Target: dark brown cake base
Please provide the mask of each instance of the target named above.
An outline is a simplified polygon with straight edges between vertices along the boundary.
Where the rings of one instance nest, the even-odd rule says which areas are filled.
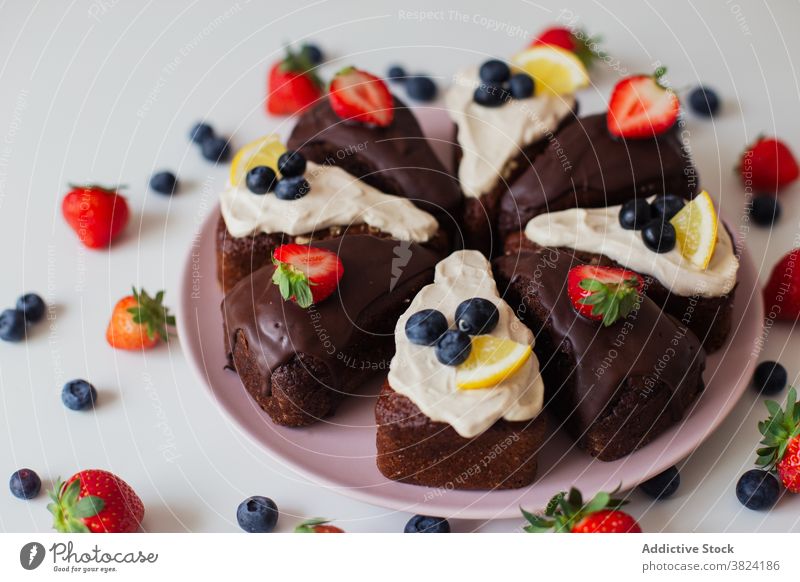
[[[526,486],[534,481],[537,470],[537,454],[545,438],[546,422],[543,413],[530,422],[511,422],[500,420],[479,436],[471,439],[462,438],[449,424],[433,421],[422,413],[412,401],[394,391],[386,382],[383,387],[376,405],[377,443],[377,465],[382,474],[390,479],[423,486],[471,490],[513,489]]]

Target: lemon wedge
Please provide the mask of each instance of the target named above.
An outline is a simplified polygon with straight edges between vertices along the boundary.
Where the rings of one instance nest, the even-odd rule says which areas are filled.
[[[271,134],[247,144],[237,152],[231,164],[230,171],[230,184],[236,187],[243,182],[247,173],[253,168],[259,166],[269,166],[278,173],[277,165],[278,157],[286,151],[286,147],[281,143],[277,135]]]
[[[531,357],[532,349],[530,345],[521,344],[509,339],[498,338],[490,335],[480,335],[472,338],[470,356],[456,368],[456,385],[462,389],[477,389],[495,386],[517,371]]]
[[[527,73],[535,80],[536,94],[549,93],[558,95],[572,93],[581,88],[588,86],[589,82],[589,75],[587,69],[577,56],[571,52],[554,46],[537,46],[526,50],[513,57],[511,62],[517,68]]]
[[[708,193],[704,190],[695,198],[684,206],[670,221],[675,229],[677,246],[681,254],[692,264],[702,269],[706,269],[713,255],[717,239],[718,219],[713,203]]]

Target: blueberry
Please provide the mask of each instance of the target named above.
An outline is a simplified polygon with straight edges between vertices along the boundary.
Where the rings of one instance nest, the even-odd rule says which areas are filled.
[[[509,79],[511,74],[508,65],[502,61],[494,59],[486,61],[482,64],[479,70],[479,77],[484,83],[497,84],[501,84],[507,82]]]
[[[503,105],[507,100],[509,95],[505,89],[499,85],[489,84],[480,84],[475,90],[473,94],[473,100],[478,104],[487,107],[497,107]]]
[[[279,512],[276,504],[272,499],[262,496],[253,496],[243,501],[237,508],[237,520],[240,527],[245,531],[249,533],[269,533],[273,531],[278,521]]]
[[[442,334],[436,343],[435,348],[435,354],[439,362],[445,365],[456,366],[465,361],[469,356],[471,349],[471,341],[469,335],[459,330],[448,330]]]
[[[246,186],[253,194],[266,194],[274,189],[277,177],[275,172],[270,166],[257,166],[248,171],[246,178]]]
[[[298,176],[280,179],[277,183],[274,190],[276,198],[283,200],[296,200],[305,196],[310,191],[310,185],[303,176]]]
[[[309,62],[311,64],[316,66],[322,63],[324,59],[324,55],[319,47],[313,44],[307,43],[309,44],[303,44],[301,48],[301,53]]]
[[[703,116],[710,117],[714,116],[718,112],[720,104],[719,98],[714,90],[708,87],[698,86],[689,93],[689,103],[691,108],[694,112]]]
[[[759,195],[754,197],[752,201],[751,214],[753,221],[760,226],[769,226],[779,219],[781,212],[781,208],[778,199],[772,195]]]
[[[651,204],[652,215],[655,217],[663,217],[667,220],[671,220],[684,206],[685,202],[681,197],[670,194],[664,194],[666,195],[657,196]]]
[[[786,369],[779,363],[772,361],[764,361],[757,366],[754,373],[753,382],[754,387],[762,393],[766,395],[773,395],[782,391],[786,386],[788,382],[788,375]]]
[[[287,178],[301,176],[305,173],[307,163],[306,159],[301,153],[290,150],[286,150],[278,159],[278,169],[283,178]]]
[[[214,137],[214,129],[209,125],[202,122],[197,122],[192,128],[190,132],[190,138],[194,143],[202,144],[207,139]]]
[[[650,205],[644,198],[634,198],[623,204],[620,210],[619,217],[620,224],[624,229],[631,230],[639,230],[652,219],[652,210]]]
[[[15,309],[5,309],[0,315],[0,339],[11,342],[21,341],[25,336],[25,319],[22,311]]]
[[[753,469],[744,473],[740,478],[736,487],[736,494],[739,501],[746,507],[753,510],[769,509],[776,503],[780,494],[780,487],[778,481],[775,476],[765,470]]]
[[[226,139],[212,136],[204,140],[201,145],[202,156],[207,160],[215,163],[227,161],[230,154],[230,149],[228,141]]]
[[[434,345],[441,335],[447,331],[448,325],[446,318],[442,313],[434,309],[425,309],[415,313],[408,318],[405,325],[405,332],[408,339],[413,343],[419,345]]]
[[[9,486],[12,494],[19,499],[31,499],[37,496],[41,489],[41,481],[38,475],[32,469],[23,468],[12,474],[9,482]]]
[[[640,489],[649,496],[655,499],[665,499],[672,496],[678,489],[680,485],[680,476],[677,467],[673,466],[639,485]]]
[[[416,75],[405,78],[405,83],[406,91],[411,98],[418,101],[425,102],[434,100],[438,92],[436,84],[430,77],[423,75]]]
[[[450,533],[451,531],[449,522],[445,518],[441,518],[419,515],[414,515],[407,523],[404,529],[404,533]]]
[[[496,326],[499,320],[499,312],[495,304],[488,300],[483,298],[470,298],[460,303],[457,307],[455,313],[456,325],[459,330],[470,335],[476,335],[490,333]]]
[[[401,83],[405,82],[406,78],[406,71],[402,66],[398,65],[393,65],[388,69],[387,76],[390,81],[395,82]]]
[[[151,178],[149,184],[151,189],[158,193],[168,195],[172,194],[177,190],[178,182],[176,177],[172,172],[166,171],[155,173]]]
[[[676,233],[672,224],[661,218],[654,218],[645,225],[642,230],[642,238],[646,246],[651,250],[657,253],[665,253],[670,251],[675,247],[676,241]]]
[[[41,297],[34,293],[28,293],[18,298],[16,305],[16,310],[22,313],[25,320],[28,324],[36,323],[41,320],[45,313],[46,307],[45,303]]]
[[[530,75],[523,73],[519,73],[514,75],[510,78],[509,85],[511,96],[515,99],[525,99],[533,96],[535,89],[534,79]]]
[[[63,404],[68,408],[74,410],[82,410],[93,406],[97,399],[97,392],[93,385],[84,380],[78,379],[66,383],[63,388],[61,397]]]

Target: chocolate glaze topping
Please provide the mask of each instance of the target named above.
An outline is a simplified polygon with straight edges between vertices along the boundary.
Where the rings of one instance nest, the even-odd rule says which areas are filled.
[[[323,99],[300,117],[288,141],[289,149],[302,151],[307,158],[319,164],[330,163],[341,166],[350,173],[388,194],[406,197],[438,218],[443,226],[454,221],[462,203],[462,195],[456,178],[447,171],[429,145],[416,118],[408,107],[395,97],[393,122],[387,127],[377,127],[343,120],[334,113],[328,99]]]
[[[343,264],[344,272],[337,291],[319,304],[303,309],[281,297],[278,287],[272,283],[273,265],[265,266],[241,281],[227,294],[222,304],[228,346],[232,346],[238,331],[243,331],[251,352],[256,356],[258,368],[266,379],[262,388],[267,395],[271,388],[270,376],[279,366],[287,364],[298,352],[313,356],[328,366],[335,384],[342,366],[353,365],[353,353],[374,342],[392,341],[396,317],[386,317],[387,312],[394,311],[399,315],[407,306],[401,299],[433,281],[434,269],[439,255],[417,244],[366,235],[351,235],[310,243],[314,247],[328,249],[338,254]]]
[[[600,417],[624,386],[633,387],[643,400],[661,383],[673,394],[683,381],[696,382],[697,378],[689,372],[704,367],[705,354],[694,334],[647,298],[643,298],[637,310],[624,319],[608,327],[580,315],[574,309],[567,293],[567,276],[570,268],[581,263],[570,253],[550,248],[539,248],[535,250],[524,249],[517,255],[507,255],[495,260],[494,267],[499,284],[507,285],[511,306],[518,309],[518,315],[527,322],[537,318],[542,329],[535,329],[537,346],[545,344],[552,353],[539,355],[547,390],[547,397],[555,399],[558,408],[574,411],[576,425],[584,429]],[[683,411],[677,405],[668,410],[675,421],[680,419]],[[558,351],[570,355],[571,366],[565,370]],[[523,305],[536,306],[536,314],[532,315]],[[527,297],[527,301],[520,296],[520,288]],[[670,398],[670,404],[676,404],[676,398]]]
[[[594,207],[621,204],[636,196],[648,196],[658,193],[669,193],[691,198],[697,193],[698,175],[689,155],[683,151],[676,132],[672,131],[652,139],[620,139],[611,136],[607,129],[605,113],[577,119],[558,133],[548,147],[512,185],[501,202],[500,227],[502,237],[522,229],[529,220],[538,214],[576,207]]]

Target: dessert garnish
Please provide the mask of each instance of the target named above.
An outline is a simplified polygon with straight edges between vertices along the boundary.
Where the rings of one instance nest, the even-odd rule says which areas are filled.
[[[67,223],[78,235],[81,242],[86,246],[94,249],[107,247],[124,230],[129,218],[129,210],[126,200],[117,192],[125,187],[106,187],[93,184],[89,185],[70,185],[71,190],[67,193],[62,203],[62,213]]]
[[[668,194],[664,194],[655,197],[651,204],[652,215],[656,217],[662,217],[669,221],[685,206],[686,202],[679,196]]]
[[[601,58],[604,53],[597,48],[601,40],[599,36],[589,36],[584,30],[578,29],[572,29],[558,26],[554,26],[544,30],[531,42],[530,46],[534,47],[546,45],[563,49],[574,53],[581,61],[587,69],[590,68],[596,58]]]
[[[237,521],[240,527],[245,531],[249,533],[271,533],[274,529],[277,523],[279,515],[278,507],[272,499],[264,496],[253,496],[244,500],[237,508]]]
[[[634,518],[620,510],[628,501],[613,498],[607,492],[599,492],[589,501],[584,503],[581,493],[575,488],[571,488],[569,493],[562,492],[554,496],[549,502],[543,515],[535,515],[523,509],[522,514],[529,523],[523,529],[529,533],[553,532],[558,533],[642,533],[641,528]]]
[[[663,83],[663,77],[666,72],[666,67],[659,67],[653,75],[638,75],[625,78],[616,85],[612,93],[607,114],[607,124],[609,132],[614,136],[629,138],[650,138],[665,133],[676,123],[680,108],[678,96]]]
[[[643,278],[635,272],[619,268],[588,265],[579,265],[569,270],[568,277],[568,294],[573,306],[578,313],[590,319],[602,322],[604,326],[609,326],[638,308],[639,300],[643,290]]]
[[[423,309],[410,316],[405,325],[405,331],[406,335],[411,342],[418,345],[425,345],[432,346],[448,328],[448,324],[446,318],[440,311],[433,309]]]
[[[757,450],[757,459],[756,464],[763,469],[772,472],[777,472],[780,481],[787,490],[793,493],[800,493],[800,406],[798,406],[796,390],[792,387],[788,393],[785,408],[781,407],[780,403],[770,400],[764,402],[771,416],[765,421],[761,421],[758,425],[759,431],[764,437],[760,443],[762,447]]]
[[[790,148],[778,138],[760,136],[754,143],[747,147],[741,157],[737,168],[744,185],[762,193],[776,194],[779,189],[795,181],[800,175],[800,168],[796,159]]]
[[[587,69],[578,57],[570,51],[547,44],[526,49],[512,58],[512,64],[515,69],[525,73],[535,80],[537,92],[546,92],[557,95],[570,94],[589,85],[589,77]]]
[[[336,253],[325,249],[291,243],[280,246],[273,251],[273,263],[277,265],[271,281],[278,286],[282,297],[287,300],[295,301],[300,308],[305,308],[322,301],[334,293],[344,273],[343,265]]]
[[[247,174],[253,169],[260,166],[270,167],[276,174],[278,170],[278,159],[287,150],[276,134],[270,134],[247,144],[237,152],[231,164],[229,178],[231,186],[238,186],[245,181]]]
[[[249,191],[258,195],[265,194],[274,190],[277,180],[277,176],[274,169],[268,166],[256,166],[247,172],[245,183]]]
[[[338,117],[344,120],[382,127],[386,127],[392,123],[394,116],[394,99],[383,80],[371,74],[353,67],[349,67],[339,71],[334,77],[330,84],[329,97],[331,107]]]
[[[642,227],[641,237],[646,247],[652,251],[658,253],[666,253],[674,249],[676,244],[676,236],[675,227],[669,221],[662,217],[654,217]]]
[[[116,303],[106,331],[107,342],[116,349],[131,350],[149,349],[155,346],[160,340],[168,341],[169,337],[168,328],[175,325],[175,318],[163,304],[164,291],[160,291],[152,298],[143,288],[140,292],[133,288],[133,294],[123,298]]]
[[[712,201],[707,192],[703,191],[686,205],[668,221],[674,227],[675,239],[682,256],[692,264],[703,270],[707,268],[713,255],[717,240],[718,218]]]
[[[342,529],[329,524],[330,520],[326,518],[311,518],[296,526],[295,533],[345,533]]]
[[[438,340],[435,345],[435,354],[439,362],[445,365],[452,366],[457,366],[466,361],[470,354],[472,348],[470,336],[464,332],[456,329],[449,329]]]
[[[322,83],[313,71],[315,64],[313,60],[314,55],[305,50],[295,53],[287,46],[286,55],[283,59],[273,64],[269,72],[268,81],[268,92],[266,102],[267,112],[271,114],[286,115],[300,112],[317,101],[322,94]]]
[[[515,373],[527,362],[532,353],[531,345],[518,343],[510,339],[496,337],[489,335],[479,335],[472,338],[469,356],[456,369],[456,385],[461,389],[478,389],[496,386]]]
[[[652,210],[651,206],[646,199],[640,198],[635,198],[626,202],[621,206],[619,214],[619,222],[622,227],[627,230],[641,230],[652,218]]]
[[[462,331],[470,335],[488,334],[494,329],[499,321],[499,311],[494,303],[484,298],[476,297],[465,300],[458,305],[455,312],[455,319],[457,328]]]
[[[779,320],[796,321],[800,318],[800,271],[797,267],[800,262],[800,249],[794,249],[782,257],[772,270],[768,281],[764,289],[764,299],[766,311]]]

